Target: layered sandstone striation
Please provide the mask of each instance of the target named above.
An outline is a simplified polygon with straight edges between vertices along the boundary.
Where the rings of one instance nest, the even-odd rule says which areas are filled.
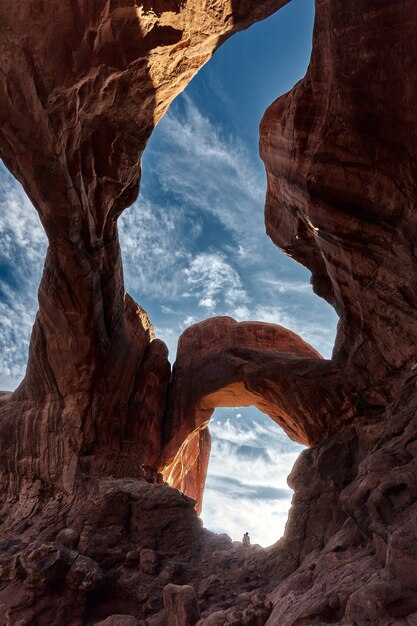
[[[277,10],[286,0],[241,1],[159,0],[137,3],[132,0],[98,0],[77,3],[29,0],[0,7],[0,53],[2,61],[0,85],[0,157],[23,185],[38,212],[50,242],[39,292],[39,309],[32,335],[26,377],[2,411],[1,432],[2,440],[17,440],[3,462],[5,490],[15,497],[20,489],[10,477],[18,472],[20,480],[58,482],[69,494],[78,489],[85,475],[137,475],[141,464],[155,466],[160,455],[162,422],[170,373],[166,349],[153,335],[152,326],[145,312],[125,293],[116,218],[136,199],[139,190],[141,154],[154,127],[173,99],[228,36]]]
[[[416,159],[417,155],[415,104],[417,81],[413,66],[417,51],[413,33],[417,23],[417,9],[413,2],[369,2],[365,5],[357,0],[342,3],[317,1],[312,58],[306,77],[268,109],[262,122],[260,145],[268,176],[266,207],[266,230],[277,245],[311,270],[314,290],[337,310],[340,320],[332,361],[343,373],[335,388],[340,394],[349,384],[351,404],[348,414],[337,401],[333,408],[333,436],[303,455],[290,477],[296,493],[287,536],[304,534],[299,557],[301,564],[273,595],[274,608],[269,624],[417,624],[417,587],[415,552],[409,529],[416,523],[416,460],[413,443],[416,431],[415,353],[417,326],[415,318],[417,258],[415,252]],[[300,523],[296,515],[308,507],[307,523]],[[313,484],[307,484],[307,476],[314,476]]]
[[[312,59],[306,77],[271,106],[262,121],[260,145],[268,176],[266,219],[268,233],[277,245],[311,270],[314,290],[336,308],[341,320],[332,360],[325,360],[297,336],[279,326],[217,318],[188,328],[180,339],[178,357],[171,376],[165,345],[155,338],[147,315],[124,291],[116,218],[137,197],[140,175],[140,155],[153,128],[173,98],[227,36],[278,9],[285,1],[194,0],[59,2],[26,1],[0,6],[0,156],[25,188],[38,211],[49,241],[26,377],[14,394],[0,394],[0,483],[1,489],[0,622],[12,626],[77,626],[101,623],[110,626],[244,626],[309,626],[313,624],[412,626],[417,623],[417,476],[416,263],[417,140],[415,130],[417,8],[412,0],[317,0]],[[288,479],[295,492],[285,536],[270,549],[247,548],[204,530],[194,508],[201,499],[210,448],[208,422],[215,406],[254,404],[271,416],[291,437],[312,446],[301,455]],[[163,477],[182,491],[163,484]]]
[[[354,376],[363,407],[371,407],[391,397],[404,371],[415,359],[416,326],[413,322],[415,298],[411,278],[417,272],[413,227],[416,189],[415,166],[416,149],[414,100],[417,82],[413,69],[414,47],[412,42],[415,14],[412,2],[369,2],[365,8],[359,1],[351,0],[343,4],[321,1],[317,3],[313,53],[307,75],[294,89],[271,105],[262,120],[260,146],[267,172],[266,225],[269,236],[281,249],[311,270],[314,290],[334,307],[340,318],[333,360]]]

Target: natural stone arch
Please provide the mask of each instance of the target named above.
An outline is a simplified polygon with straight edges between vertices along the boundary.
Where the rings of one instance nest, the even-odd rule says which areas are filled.
[[[324,370],[330,366],[314,348],[293,332],[278,325],[259,322],[237,322],[229,317],[217,317],[191,326],[180,337],[171,386],[170,402],[164,427],[166,437],[164,449],[163,474],[166,481],[197,500],[197,509],[201,510],[202,497],[210,451],[210,438],[207,426],[216,407],[254,406],[271,417],[294,440],[305,445],[311,445],[319,435],[320,421],[314,413],[314,398],[303,397],[302,388],[303,382],[311,392],[308,377],[315,372],[314,384],[317,384],[318,370],[324,377]]]

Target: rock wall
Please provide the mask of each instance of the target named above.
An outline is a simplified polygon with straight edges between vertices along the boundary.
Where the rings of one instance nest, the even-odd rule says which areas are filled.
[[[306,77],[269,108],[261,124],[261,152],[267,171],[266,225],[273,242],[311,270],[314,290],[333,305],[341,318],[333,358],[327,362],[297,336],[280,327],[219,318],[185,330],[171,378],[165,345],[155,338],[147,314],[124,293],[116,217],[136,198],[140,175],[140,155],[154,125],[174,97],[226,36],[281,7],[285,2],[175,0],[67,2],[25,0],[11,6],[0,5],[0,156],[26,189],[38,211],[50,241],[26,376],[16,393],[0,395],[0,484],[1,490],[0,623],[23,626],[166,626],[262,626],[308,626],[314,624],[412,626],[417,623],[417,558],[415,536],[417,517],[416,318],[416,179],[417,7],[411,0],[317,0],[312,59]],[[192,499],[163,483],[161,475],[197,498],[201,497],[209,452],[208,420],[215,405],[256,403],[295,438],[313,446],[301,455],[288,479],[295,493],[284,538],[269,549],[247,548],[202,529]]]
[[[416,274],[416,124],[414,101],[417,83],[412,67],[417,53],[413,32],[417,22],[417,9],[413,2],[337,2],[317,0],[312,59],[306,77],[268,109],[261,125],[261,150],[268,176],[265,225],[273,241],[312,272],[312,284],[317,294],[327,299],[341,316],[332,360],[343,372],[338,384],[339,392],[349,385],[353,416],[333,405],[334,436],[302,455],[290,478],[297,492],[283,545],[293,536],[299,537],[293,572],[273,594],[274,609],[268,624],[292,625],[332,623],[351,624],[417,624],[417,583],[414,548],[409,529],[415,524],[415,459],[413,443],[416,426],[415,353],[417,327],[414,313],[417,296],[413,278]],[[277,558],[284,560],[281,548],[276,549]]]
[[[364,388],[360,399],[363,405],[378,405],[378,396],[389,398],[392,390],[397,388],[402,372],[414,362],[416,326],[413,322],[416,295],[410,278],[416,273],[414,214],[416,190],[415,163],[416,152],[414,98],[417,82],[413,71],[415,10],[412,2],[371,1],[365,4],[354,0],[343,3],[319,0],[317,4],[313,53],[306,77],[287,94],[271,105],[262,120],[260,146],[268,177],[266,208],[267,232],[274,242],[288,254],[311,270],[314,290],[337,310],[340,320],[333,360],[349,371]]]

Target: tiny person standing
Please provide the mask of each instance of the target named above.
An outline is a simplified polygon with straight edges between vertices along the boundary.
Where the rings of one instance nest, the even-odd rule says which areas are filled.
[[[245,532],[245,533],[243,537],[242,542],[245,547],[250,547],[250,537],[248,533],[249,532]]]

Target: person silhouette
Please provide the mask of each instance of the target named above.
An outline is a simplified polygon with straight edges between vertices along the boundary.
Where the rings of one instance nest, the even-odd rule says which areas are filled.
[[[245,532],[244,536],[243,537],[242,542],[245,547],[250,547],[250,537],[248,533],[249,532]]]

